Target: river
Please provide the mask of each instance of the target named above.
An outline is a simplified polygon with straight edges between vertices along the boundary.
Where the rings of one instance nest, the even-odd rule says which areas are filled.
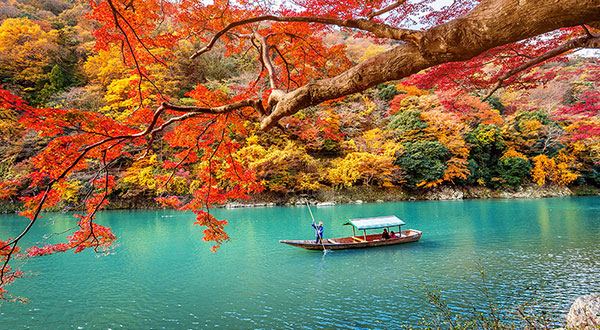
[[[377,248],[327,252],[308,251],[278,243],[279,239],[311,239],[314,233],[307,207],[286,207],[214,210],[216,217],[228,219],[230,240],[215,253],[210,252],[210,244],[202,241],[202,229],[192,224],[194,214],[167,210],[145,211],[106,211],[99,215],[98,222],[111,227],[119,238],[111,254],[98,256],[92,251],[70,252],[29,260],[21,269],[33,276],[18,281],[8,288],[12,293],[31,299],[29,304],[5,303],[0,307],[0,329],[214,329],[396,329],[402,324],[415,324],[433,310],[424,297],[425,290],[441,290],[443,298],[453,312],[460,314],[483,302],[479,270],[483,270],[491,297],[501,308],[510,309],[518,305],[534,303],[535,308],[548,310],[555,317],[563,317],[576,296],[599,291],[600,285],[600,197],[580,197],[525,200],[428,201],[313,207],[314,216],[325,223],[325,237],[349,236],[352,228],[340,225],[348,218],[395,215],[407,222],[407,227],[423,231],[421,242]],[[71,216],[51,213],[44,216],[27,237],[30,243],[40,240],[44,234],[61,231],[73,225]],[[0,215],[0,238],[14,237],[27,220],[14,215]]]

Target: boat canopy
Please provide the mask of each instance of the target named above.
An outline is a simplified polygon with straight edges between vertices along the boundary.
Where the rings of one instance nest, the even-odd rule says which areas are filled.
[[[382,216],[380,217],[363,218],[355,219],[350,219],[343,225],[351,225],[360,230],[381,228],[388,227],[405,225],[405,222],[404,222],[395,216]]]

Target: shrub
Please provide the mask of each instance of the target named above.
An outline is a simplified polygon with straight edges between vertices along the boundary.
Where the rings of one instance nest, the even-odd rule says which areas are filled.
[[[377,94],[379,98],[386,101],[387,102],[391,101],[394,97],[395,95],[399,94],[399,91],[397,90],[395,85],[390,85],[384,84],[386,85],[381,85],[377,87],[381,87],[380,88]]]
[[[521,185],[526,177],[529,176],[532,167],[528,159],[523,158],[519,157],[511,157],[509,158],[505,158],[498,161],[498,176],[502,179],[504,183],[513,187],[517,187]]]
[[[405,111],[399,112],[394,116],[389,125],[390,130],[391,129],[399,130],[402,134],[408,131],[415,131],[423,129],[429,127],[421,118],[421,112],[417,110],[409,110]]]
[[[445,162],[450,159],[450,154],[447,148],[438,141],[419,141],[406,143],[404,152],[396,159],[395,165],[398,165],[404,173],[404,179],[407,185],[412,188],[421,186],[428,182],[437,181],[443,179],[446,168]]]

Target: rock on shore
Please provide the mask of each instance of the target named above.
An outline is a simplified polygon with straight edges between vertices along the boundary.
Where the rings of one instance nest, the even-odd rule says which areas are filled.
[[[600,329],[600,294],[592,294],[579,297],[574,301],[566,318],[566,324],[564,328],[559,328],[554,330],[595,330]]]
[[[472,199],[505,198],[533,198],[573,196],[573,192],[567,187],[561,186],[550,186],[526,185],[514,190],[491,189],[486,187],[477,186],[465,187],[442,186],[433,188],[423,194],[423,199],[430,200],[449,200]]]
[[[571,307],[569,312],[566,318],[567,322],[566,329],[591,330],[600,328],[600,294],[587,295],[577,298]]]

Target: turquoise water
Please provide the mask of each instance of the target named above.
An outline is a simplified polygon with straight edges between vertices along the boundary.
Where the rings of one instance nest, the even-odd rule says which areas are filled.
[[[384,203],[313,208],[314,216],[325,223],[325,237],[346,236],[352,231],[342,224],[344,219],[395,214],[407,222],[407,227],[424,231],[420,242],[372,249],[338,251],[326,253],[307,251],[278,243],[278,239],[308,239],[314,236],[307,207],[213,210],[217,217],[228,219],[231,241],[212,254],[209,243],[201,241],[201,229],[192,225],[193,214],[171,211],[110,211],[100,214],[98,221],[113,228],[120,240],[110,255],[98,256],[90,250],[75,255],[71,252],[30,260],[21,269],[35,276],[17,282],[9,288],[13,294],[29,297],[30,304],[5,303],[0,309],[0,329],[70,329],[330,329],[395,328],[404,323],[415,323],[430,310],[419,289],[424,286],[442,289],[445,300],[458,314],[471,303],[482,302],[476,270],[483,267],[494,300],[506,308],[543,297],[540,307],[564,313],[575,296],[600,291],[600,197],[522,200],[452,201]],[[27,238],[33,243],[49,232],[58,232],[72,226],[72,217],[48,213]],[[11,215],[0,215],[0,238],[14,237],[27,220]]]

